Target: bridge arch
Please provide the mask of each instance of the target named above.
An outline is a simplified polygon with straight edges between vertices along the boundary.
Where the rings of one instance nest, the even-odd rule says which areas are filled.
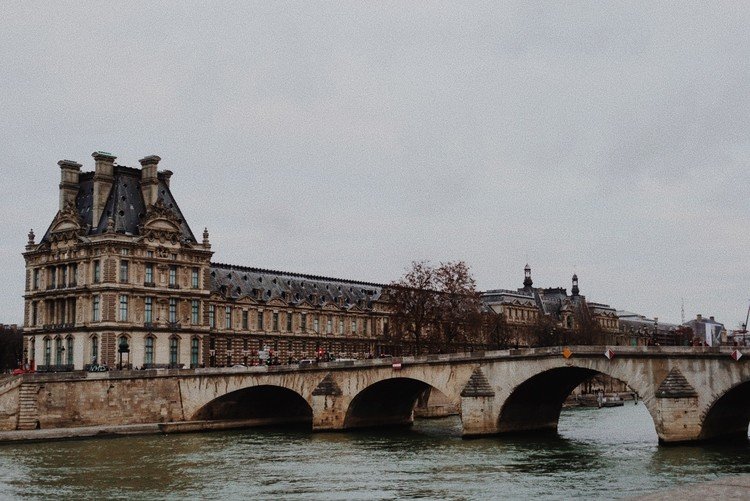
[[[448,394],[438,387],[420,378],[406,375],[384,378],[370,384],[355,395],[351,400],[346,411],[343,425],[343,429],[383,426],[407,426],[413,424],[413,413],[418,400],[423,393],[429,389],[437,390],[447,396]]]
[[[192,415],[192,420],[217,421],[245,421],[248,426],[294,424],[312,424],[312,408],[306,399],[296,391],[282,386],[270,384],[262,384],[240,388],[221,395],[206,403]]]
[[[739,383],[731,387],[712,402],[702,417],[702,425],[699,440],[732,439],[738,439],[747,440],[750,423],[750,379]]]
[[[633,385],[627,376],[616,371],[610,371],[595,367],[568,363],[563,366],[549,367],[528,377],[512,388],[509,395],[502,403],[497,420],[497,429],[500,434],[535,432],[557,432],[559,419],[565,400],[577,386],[594,376],[602,374],[612,377],[626,384],[643,398],[645,392]],[[642,400],[656,426],[654,403],[652,398],[646,398]],[[646,391],[648,397],[651,392]]]

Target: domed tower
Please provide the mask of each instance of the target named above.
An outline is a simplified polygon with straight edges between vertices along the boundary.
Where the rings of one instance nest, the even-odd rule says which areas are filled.
[[[578,296],[580,291],[579,290],[577,273],[572,276],[572,295],[574,296]]]
[[[523,284],[525,290],[531,290],[533,283],[531,276],[531,269],[530,267],[527,263],[524,269],[524,274],[525,276]]]

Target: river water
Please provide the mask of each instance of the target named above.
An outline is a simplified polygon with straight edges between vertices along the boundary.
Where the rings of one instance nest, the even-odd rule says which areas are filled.
[[[651,419],[644,406],[627,403],[625,407],[605,409],[565,409],[561,418],[558,436],[461,440],[459,418],[417,421],[412,429],[315,434],[303,430],[261,429],[195,434],[158,435],[0,446],[0,498],[62,499],[83,498],[116,499],[384,499],[402,498],[445,499],[554,499],[580,497],[605,499],[635,496],[692,482],[750,473],[750,444],[659,447]]]

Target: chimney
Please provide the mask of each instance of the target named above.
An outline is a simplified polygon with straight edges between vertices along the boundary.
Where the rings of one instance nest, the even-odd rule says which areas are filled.
[[[92,227],[98,227],[101,218],[114,181],[114,161],[116,157],[109,153],[100,151],[92,153],[92,156],[95,160],[95,172],[93,180],[94,184],[92,210]]]
[[[58,164],[61,170],[61,181],[59,185],[59,210],[63,209],[67,203],[71,202],[74,203],[79,190],[79,181],[81,164],[68,160],[59,160]]]
[[[166,170],[161,173],[162,175],[162,179],[167,187],[169,188],[170,184],[171,177],[174,173],[170,170]]]
[[[158,164],[161,159],[159,156],[153,155],[142,158],[139,162],[142,164],[141,179],[141,188],[146,208],[147,208],[156,203],[158,196],[158,187],[157,168]]]

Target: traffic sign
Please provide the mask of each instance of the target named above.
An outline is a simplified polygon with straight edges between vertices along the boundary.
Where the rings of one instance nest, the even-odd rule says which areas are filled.
[[[610,360],[613,358],[614,358],[615,354],[613,350],[609,349],[608,349],[604,351],[604,356]]]
[[[563,357],[567,359],[571,357],[573,353],[572,352],[568,347],[565,347],[562,352]]]
[[[743,355],[739,350],[735,349],[730,355],[733,360],[738,361]]]

